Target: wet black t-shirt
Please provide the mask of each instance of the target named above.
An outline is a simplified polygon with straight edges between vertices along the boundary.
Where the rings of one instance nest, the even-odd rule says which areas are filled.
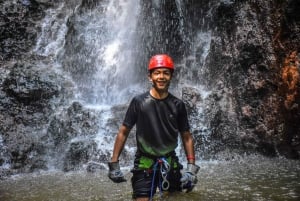
[[[123,125],[131,129],[136,123],[136,137],[138,150],[144,153],[149,154],[155,156],[162,156],[172,151],[174,151],[178,144],[178,135],[180,132],[189,131],[189,126],[186,109],[183,101],[170,94],[164,99],[156,99],[150,95],[149,91],[138,96],[134,97],[130,104],[123,122]]]

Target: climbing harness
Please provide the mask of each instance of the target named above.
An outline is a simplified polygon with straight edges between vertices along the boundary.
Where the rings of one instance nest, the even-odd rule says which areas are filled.
[[[160,193],[162,193],[162,191],[165,191],[169,189],[170,184],[168,180],[167,179],[168,174],[170,170],[170,166],[166,159],[163,156],[162,158],[158,158],[156,162],[153,167],[153,174],[151,190],[150,201],[152,200],[153,196],[154,186],[157,169],[158,168],[159,168],[161,176],[160,178],[159,176],[159,185]],[[161,180],[162,177],[162,182]]]

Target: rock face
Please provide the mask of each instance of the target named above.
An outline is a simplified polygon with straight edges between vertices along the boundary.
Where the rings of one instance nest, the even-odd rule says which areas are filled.
[[[45,15],[44,11],[52,5],[51,1],[46,1],[49,3],[43,3],[42,1],[28,0],[20,0],[18,1],[1,1],[0,16],[0,24],[1,28],[0,33],[1,62],[9,60],[13,58],[18,59],[24,58],[30,48],[34,46],[36,42],[38,32],[41,28],[41,24],[39,23]]]
[[[299,158],[299,127],[296,122],[299,122],[299,33],[299,14],[294,13],[300,4],[296,1],[243,1],[234,3],[220,3],[213,16],[216,23],[212,23],[213,37],[210,54],[207,59],[208,65],[205,74],[207,85],[211,86],[214,90],[207,114],[212,130],[212,137],[220,142],[217,149],[224,149],[223,143],[228,147],[242,149],[249,151],[257,151],[266,155],[273,156],[277,155],[277,151],[289,158]]]
[[[63,102],[62,96],[59,95],[66,92],[64,86],[64,79],[53,71],[47,69],[37,68],[30,66],[25,66],[21,64],[16,64],[4,80],[2,84],[1,103],[1,116],[0,114],[2,139],[5,143],[5,146],[10,156],[10,163],[13,169],[24,168],[28,163],[30,165],[29,169],[43,166],[40,156],[45,151],[39,133],[46,127],[55,108],[58,108]]]
[[[300,23],[300,4],[298,0],[280,1],[246,1],[192,1],[179,1],[161,2],[163,19],[155,24],[146,23],[146,29],[150,30],[140,37],[142,50],[137,53],[141,62],[147,60],[147,55],[157,51],[166,51],[175,57],[179,73],[174,77],[175,83],[180,81],[179,74],[192,73],[194,82],[202,84],[211,93],[204,98],[196,87],[185,87],[182,91],[182,97],[187,106],[195,139],[197,153],[204,158],[211,158],[229,150],[241,153],[251,153],[255,152],[270,156],[282,155],[288,158],[299,159],[300,145],[299,71]],[[0,1],[0,167],[0,175],[34,171],[38,169],[47,169],[52,165],[65,171],[76,170],[87,164],[91,164],[87,169],[103,168],[102,162],[106,162],[110,156],[105,150],[101,150],[95,136],[101,129],[108,133],[115,134],[123,118],[126,106],[116,106],[112,108],[110,117],[104,127],[99,127],[99,123],[104,117],[102,113],[84,107],[81,102],[74,101],[77,87],[63,70],[68,70],[73,77],[80,76],[75,69],[58,69],[40,64],[52,63],[53,56],[38,56],[31,53],[32,49],[37,42],[37,36],[42,28],[41,22],[48,8],[57,8],[58,2],[49,0]],[[188,56],[193,44],[199,42],[196,36],[199,30],[210,33],[209,49],[205,58],[202,57],[201,47],[208,41],[201,42],[193,58]],[[148,14],[142,17],[139,22],[140,25],[153,20],[155,16],[148,13],[158,6],[156,1],[145,1],[140,10]],[[78,1],[71,2],[69,6],[80,5],[80,12],[87,12],[102,1]],[[78,32],[70,19],[68,34]],[[66,45],[74,43],[72,35],[66,35]],[[128,141],[129,148],[135,147],[133,134]],[[93,68],[81,68],[93,76],[94,65]],[[106,136],[104,144],[113,141],[113,136]],[[125,150],[123,154],[125,158],[132,159],[132,155]],[[71,56],[74,52],[69,48],[65,55]],[[157,30],[155,37],[151,38],[152,29]],[[196,66],[192,72],[188,71],[190,65]],[[159,43],[153,39],[159,37]],[[163,41],[170,41],[166,45]],[[204,127],[199,127],[200,122]]]

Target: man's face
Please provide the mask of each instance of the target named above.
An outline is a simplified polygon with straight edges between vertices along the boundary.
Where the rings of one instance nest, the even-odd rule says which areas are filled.
[[[172,73],[170,69],[166,68],[157,68],[152,71],[149,76],[149,79],[152,83],[154,88],[158,91],[167,91],[170,84],[171,79],[172,77]]]

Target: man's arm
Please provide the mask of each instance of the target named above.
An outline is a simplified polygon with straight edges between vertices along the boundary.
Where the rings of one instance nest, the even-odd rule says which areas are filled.
[[[187,168],[185,172],[182,176],[180,180],[182,189],[185,189],[187,193],[188,192],[192,191],[194,187],[197,183],[198,182],[197,178],[197,174],[200,168],[199,166],[195,164],[195,160],[194,143],[193,138],[190,132],[188,131],[181,133],[181,136],[183,144],[187,158],[188,164],[187,163]]]
[[[113,153],[111,160],[111,162],[117,162],[122,151],[126,142],[128,136],[130,131],[130,129],[123,125],[120,128],[118,133],[116,137],[114,146]]]
[[[184,148],[188,162],[188,163],[195,164],[195,160],[194,143],[193,138],[190,132],[188,131],[181,133],[181,136]]]
[[[118,133],[116,137],[113,151],[113,155],[110,162],[108,162],[109,170],[108,176],[112,181],[118,183],[127,181],[126,180],[122,172],[120,169],[119,161],[118,160],[121,153],[123,149],[128,136],[130,131],[126,126],[122,125],[120,128]]]

